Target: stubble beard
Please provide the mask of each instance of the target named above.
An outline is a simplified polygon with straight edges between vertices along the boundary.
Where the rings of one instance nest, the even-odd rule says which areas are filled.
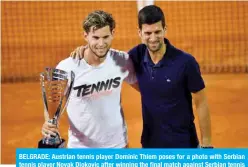
[[[155,50],[150,47],[148,43],[147,46],[147,47],[150,52],[155,53],[159,51],[162,47],[162,43],[159,43],[159,45],[157,49],[155,49]]]
[[[109,50],[109,47],[106,52],[103,56],[99,56],[91,47],[89,44],[89,49],[90,49],[93,54],[94,52],[94,55],[100,59],[101,59],[105,58]]]

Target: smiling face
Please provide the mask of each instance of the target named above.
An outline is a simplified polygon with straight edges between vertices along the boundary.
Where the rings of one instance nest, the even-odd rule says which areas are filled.
[[[109,26],[106,26],[98,29],[94,29],[94,27],[91,27],[89,32],[87,33],[86,31],[84,34],[85,39],[87,42],[90,50],[99,58],[104,58],[109,50],[111,46],[113,38],[114,30],[111,31]]]
[[[141,30],[140,28],[139,31],[139,35],[141,39],[142,43],[144,43],[151,52],[157,52],[162,48],[164,41],[165,31],[166,31],[164,27],[163,29],[162,23],[160,20],[159,22],[152,24],[142,24]]]
[[[115,26],[115,21],[112,16],[112,15],[104,11],[98,10],[96,10],[89,14],[83,22],[84,36],[85,39],[88,44],[90,50],[96,57],[100,58],[104,58],[110,48],[112,43]]]

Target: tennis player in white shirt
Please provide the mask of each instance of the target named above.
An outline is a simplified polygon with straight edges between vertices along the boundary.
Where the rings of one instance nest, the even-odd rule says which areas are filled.
[[[88,44],[83,53],[84,57],[81,59],[74,59],[71,57],[61,61],[56,68],[67,71],[67,72],[72,71],[75,73],[75,81],[67,108],[69,122],[68,143],[67,148],[123,148],[127,147],[128,142],[127,131],[127,127],[123,115],[121,103],[121,89],[123,81],[125,81],[135,88],[138,89],[136,77],[132,63],[127,53],[115,50],[110,48],[114,36],[115,22],[111,14],[103,11],[94,11],[87,16],[83,23],[84,37]],[[46,121],[43,125],[42,129],[42,133],[46,138],[56,134],[58,131],[56,127]]]

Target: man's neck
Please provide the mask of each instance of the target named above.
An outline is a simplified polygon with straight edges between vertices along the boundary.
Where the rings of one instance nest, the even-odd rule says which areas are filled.
[[[106,56],[102,58],[97,57],[95,54],[95,53],[92,52],[90,48],[87,48],[84,53],[84,59],[89,65],[93,66],[97,66],[101,64],[106,58]]]
[[[149,50],[148,50],[152,61],[153,61],[154,64],[156,64],[162,59],[166,52],[166,45],[164,42],[162,46],[157,52],[152,52]]]

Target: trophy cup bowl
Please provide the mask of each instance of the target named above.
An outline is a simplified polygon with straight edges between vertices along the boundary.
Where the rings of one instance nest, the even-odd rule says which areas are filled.
[[[74,83],[75,75],[73,71],[69,73],[62,70],[47,67],[44,72],[40,73],[40,79],[42,95],[43,105],[44,103],[44,109],[45,115],[49,117],[49,122],[57,126],[58,125],[58,121],[60,117],[64,111],[68,103],[72,88]],[[56,136],[52,136],[49,138],[45,137],[44,136],[42,140],[40,140],[38,144],[38,148],[61,148],[65,147],[65,140],[60,137],[59,133],[57,133]]]

